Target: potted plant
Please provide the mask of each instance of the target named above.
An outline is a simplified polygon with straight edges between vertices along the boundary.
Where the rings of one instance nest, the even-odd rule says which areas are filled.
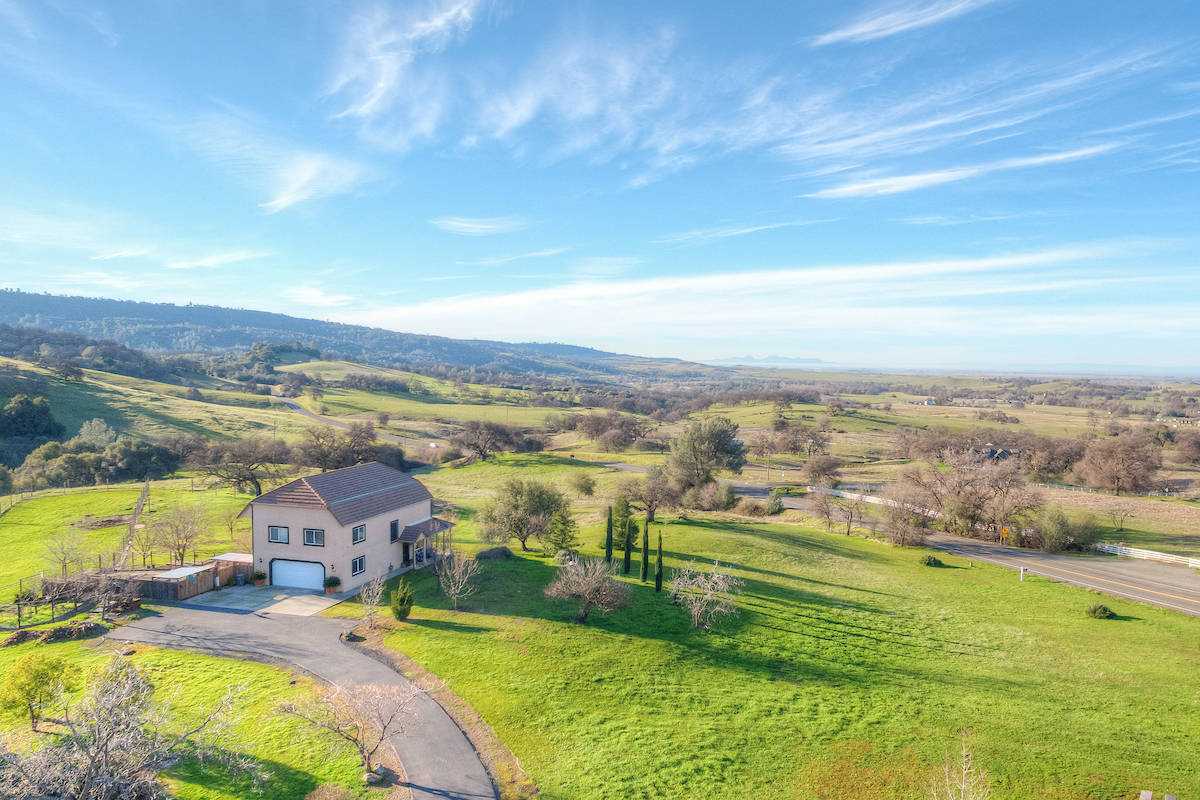
[[[264,586],[266,582],[267,574],[261,571],[255,571],[251,574],[251,578],[255,586]]]
[[[324,585],[326,594],[331,595],[336,593],[341,584],[341,579],[337,576],[330,576],[324,579]]]

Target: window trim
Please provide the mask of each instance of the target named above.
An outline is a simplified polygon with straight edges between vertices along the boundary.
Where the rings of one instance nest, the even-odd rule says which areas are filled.
[[[305,546],[320,547],[325,547],[325,530],[314,528],[303,528],[303,543]],[[310,534],[319,534],[319,536],[313,536],[310,542]]]
[[[365,554],[352,558],[351,567],[351,575],[358,575],[365,572]],[[355,569],[355,564],[359,565],[358,569]]]
[[[389,522],[390,542],[393,543],[398,542],[400,538],[400,529],[399,520],[393,520]]]
[[[290,544],[290,531],[288,526],[267,525],[267,539],[269,543],[273,543]],[[274,538],[277,531],[283,531],[282,539]]]
[[[366,538],[366,526],[364,524],[355,526],[352,529],[352,544],[358,544],[364,542]]]

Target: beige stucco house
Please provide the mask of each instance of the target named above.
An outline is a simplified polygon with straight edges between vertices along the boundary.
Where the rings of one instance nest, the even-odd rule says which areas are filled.
[[[432,495],[412,476],[376,461],[297,479],[251,501],[240,514],[251,519],[254,569],[266,573],[271,585],[321,589],[327,577],[336,576],[341,580],[339,591],[352,590],[379,574],[390,574],[427,565],[449,548],[451,524],[432,516]]]

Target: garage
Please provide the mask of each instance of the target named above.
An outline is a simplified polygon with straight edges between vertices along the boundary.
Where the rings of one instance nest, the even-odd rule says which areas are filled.
[[[271,561],[271,570],[270,581],[271,585],[319,590],[323,589],[323,583],[325,576],[324,564],[318,563],[292,560],[276,559]]]

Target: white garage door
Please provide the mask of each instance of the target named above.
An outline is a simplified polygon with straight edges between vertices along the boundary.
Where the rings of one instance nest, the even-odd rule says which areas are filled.
[[[325,570],[323,564],[288,560],[274,560],[271,565],[271,585],[322,590],[325,576]]]

